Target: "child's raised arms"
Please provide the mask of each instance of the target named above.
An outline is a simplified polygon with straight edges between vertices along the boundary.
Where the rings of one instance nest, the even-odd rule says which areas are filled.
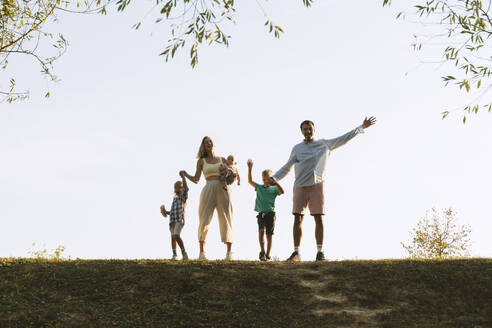
[[[248,183],[254,188],[256,188],[256,184],[252,179],[252,169],[253,163],[252,159],[248,159],[247,163],[248,167]]]

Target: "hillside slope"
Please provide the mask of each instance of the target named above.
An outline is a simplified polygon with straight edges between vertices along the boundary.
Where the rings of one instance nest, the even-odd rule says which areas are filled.
[[[244,262],[240,261],[226,262],[218,261],[196,262],[101,260],[49,261],[24,259],[0,259],[0,327],[413,327],[470,327],[479,328],[492,327],[492,259],[480,259],[441,261],[347,261],[318,263]]]

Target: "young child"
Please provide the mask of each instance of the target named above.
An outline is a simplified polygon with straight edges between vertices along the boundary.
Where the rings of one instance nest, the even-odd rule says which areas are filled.
[[[182,181],[175,182],[174,187],[174,192],[175,194],[172,203],[170,211],[166,211],[164,204],[161,207],[161,214],[165,217],[170,216],[169,223],[169,227],[171,234],[171,240],[173,255],[172,260],[177,260],[176,244],[178,244],[181,250],[182,254],[182,259],[187,261],[188,257],[183,242],[180,236],[181,231],[184,226],[185,222],[185,209],[188,196],[188,189],[184,174],[180,174],[182,179]]]
[[[220,172],[221,172],[219,179],[224,190],[227,190],[227,185],[232,184],[236,178],[237,180],[238,187],[240,184],[240,178],[236,165],[237,164],[234,160],[234,156],[233,155],[229,155],[226,159],[226,163],[222,164],[220,168]]]
[[[261,250],[259,254],[259,259],[262,261],[266,261],[271,259],[270,254],[272,243],[272,238],[274,231],[275,221],[276,217],[275,212],[275,201],[276,197],[284,193],[283,189],[276,180],[272,178],[273,171],[269,170],[263,170],[262,175],[263,185],[256,183],[252,180],[252,170],[253,162],[250,158],[247,163],[248,167],[248,183],[255,188],[256,196],[255,211],[258,211],[257,219],[259,231],[259,241]],[[264,236],[266,232],[267,245],[267,249],[265,253],[264,240]]]

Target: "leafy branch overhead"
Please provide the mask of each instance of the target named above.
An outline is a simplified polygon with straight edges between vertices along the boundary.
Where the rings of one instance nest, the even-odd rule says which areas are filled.
[[[168,22],[170,29],[170,37],[166,43],[164,50],[160,54],[167,61],[175,57],[179,50],[188,46],[190,57],[190,63],[193,68],[198,62],[198,51],[201,44],[210,45],[216,44],[228,47],[231,35],[225,31],[226,23],[234,23],[236,11],[236,4],[234,0],[157,0],[156,6],[159,13],[155,23],[159,23]],[[267,19],[265,25],[270,33],[273,33],[275,38],[279,38],[284,31],[281,27],[275,24],[268,18],[267,14],[263,11]],[[116,0],[117,11],[122,11],[126,9],[132,0]],[[302,0],[303,4],[308,8],[312,5],[313,0]],[[133,28],[137,30],[142,26],[142,22],[140,21],[133,25]],[[261,10],[263,10],[261,4],[258,0],[257,3]]]
[[[492,57],[491,48],[489,42],[492,35],[492,17],[490,12],[492,0],[485,1],[469,0],[415,0],[414,11],[410,13],[401,12],[396,16],[398,18],[420,23],[432,31],[431,35],[416,36],[416,40],[412,47],[419,52],[424,46],[441,46],[442,57],[439,61],[448,73],[441,77],[445,86],[453,85],[466,93],[475,92],[477,95],[473,101],[462,108],[465,112],[462,122],[466,122],[466,114],[477,113],[481,107],[491,112],[492,108],[492,102],[482,101],[482,99],[492,86],[491,81]],[[383,6],[391,5],[392,0],[383,0]],[[443,118],[450,114],[450,109],[441,113]]]
[[[59,80],[53,72],[53,63],[65,53],[68,43],[61,33],[55,33],[45,30],[46,23],[56,23],[59,12],[81,14],[90,14],[94,13],[107,14],[108,10],[115,7],[117,11],[123,11],[130,5],[131,0],[59,0],[2,0],[0,7],[0,67],[6,72],[10,60],[26,56],[41,65],[41,73],[52,81]],[[208,45],[217,44],[228,47],[231,36],[224,31],[226,24],[234,21],[236,10],[235,0],[156,0],[150,11],[158,11],[155,23],[168,23],[170,30],[170,37],[166,43],[164,50],[160,53],[167,61],[175,56],[180,49],[188,47],[191,60],[191,66],[195,67],[198,62],[198,49],[203,44]],[[29,91],[16,92],[16,77],[7,77],[5,81],[0,81],[0,102],[5,101],[10,102],[28,98]],[[273,23],[264,11],[267,20],[266,25],[269,32],[273,34],[275,38],[279,38],[284,29]],[[310,7],[313,0],[301,0],[305,7]],[[143,25],[141,21],[132,26],[137,30]],[[258,6],[262,9],[261,0],[257,0]],[[46,92],[45,96],[49,97],[50,93]]]
[[[68,43],[61,33],[55,33],[45,30],[46,23],[57,22],[57,12],[66,11],[81,13],[97,12],[92,8],[100,5],[101,0],[70,3],[68,0],[34,0],[30,1],[20,0],[3,0],[0,5],[0,68],[5,72],[9,66],[9,61],[25,56],[41,66],[41,73],[52,81],[59,80],[53,72],[53,63],[65,53]],[[16,92],[16,77],[6,77],[4,81],[0,80],[0,102],[5,101],[10,102],[25,99],[30,95],[28,91]],[[44,95],[49,98],[49,91]]]

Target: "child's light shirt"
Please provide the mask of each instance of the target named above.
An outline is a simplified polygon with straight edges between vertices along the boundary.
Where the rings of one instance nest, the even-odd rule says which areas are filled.
[[[280,195],[279,191],[277,186],[267,186],[256,183],[255,188],[256,194],[255,211],[260,212],[275,212],[275,201],[276,197]]]

